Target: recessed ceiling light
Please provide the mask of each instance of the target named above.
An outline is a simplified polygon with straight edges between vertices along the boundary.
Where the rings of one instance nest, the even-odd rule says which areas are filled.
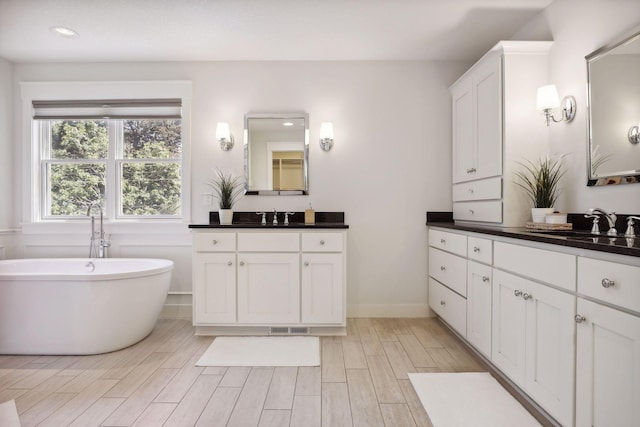
[[[291,122],[283,122],[283,126],[289,127],[294,125],[293,124],[292,122]]]
[[[64,37],[71,38],[75,38],[79,36],[79,35],[75,30],[65,27],[59,26],[55,26],[50,28],[50,29],[53,33]]]

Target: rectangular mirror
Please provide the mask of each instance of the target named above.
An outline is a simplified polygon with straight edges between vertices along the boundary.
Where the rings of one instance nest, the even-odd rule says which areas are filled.
[[[598,185],[640,183],[640,137],[638,133],[640,124],[640,32],[628,38],[597,50],[586,57],[588,77],[589,142],[588,159],[588,186]]]
[[[244,149],[245,189],[247,195],[305,195],[309,194],[308,179],[308,151],[309,146],[308,113],[247,113],[244,119]]]

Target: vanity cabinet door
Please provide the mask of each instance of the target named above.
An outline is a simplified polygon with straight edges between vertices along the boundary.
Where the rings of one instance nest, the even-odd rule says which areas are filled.
[[[300,322],[300,253],[238,253],[238,322],[246,324],[295,324]]]
[[[302,257],[301,290],[301,311],[302,323],[321,324],[343,324],[344,318],[343,254],[335,253],[330,254],[318,253],[304,253]]]
[[[577,313],[581,322],[577,324],[576,389],[576,427],[591,426],[597,427],[612,426],[637,426],[640,419],[640,318],[578,297]]]
[[[467,340],[482,353],[489,358],[491,357],[492,301],[492,267],[477,263],[478,262],[468,261],[467,298]]]
[[[236,319],[236,277],[235,253],[193,253],[193,308],[194,324],[223,323],[234,323]]]
[[[472,116],[473,112],[472,87],[471,78],[467,78],[459,82],[451,91],[452,99],[453,143],[453,183],[463,182],[473,179],[470,171],[475,166]]]

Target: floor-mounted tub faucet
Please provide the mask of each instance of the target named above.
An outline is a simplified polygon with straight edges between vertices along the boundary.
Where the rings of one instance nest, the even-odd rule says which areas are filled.
[[[612,236],[617,236],[617,231],[615,225],[617,218],[615,212],[608,213],[602,209],[598,208],[589,208],[587,211],[587,215],[593,215],[599,213],[603,215],[607,220],[609,225],[609,230],[607,231],[607,235]]]
[[[103,225],[103,210],[100,204],[96,202],[88,204],[87,214],[91,219],[91,236],[89,254],[89,258],[107,258],[107,250],[110,246],[110,242],[106,240]],[[95,231],[95,216],[91,214],[94,207],[98,207],[100,215],[99,218],[99,231]]]

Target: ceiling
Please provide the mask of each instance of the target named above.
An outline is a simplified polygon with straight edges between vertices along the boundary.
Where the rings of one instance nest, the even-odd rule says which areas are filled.
[[[265,60],[475,60],[499,40],[508,39],[524,24],[550,4],[552,0],[0,0],[0,57],[16,62],[79,62]],[[49,30],[53,25],[73,28],[80,35],[75,38],[63,38]]]

